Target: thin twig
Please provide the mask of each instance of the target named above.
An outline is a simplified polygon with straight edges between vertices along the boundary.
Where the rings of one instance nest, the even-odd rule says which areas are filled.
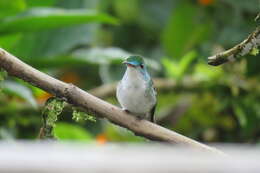
[[[230,49],[227,50],[223,52],[217,54],[210,57],[208,57],[208,64],[210,65],[217,66],[227,62],[236,60],[237,59],[242,56],[244,56],[250,53],[253,49],[258,47],[260,44],[260,27],[257,27],[246,39],[239,44]]]
[[[19,78],[56,96],[67,100],[67,102],[79,107],[83,108],[86,112],[96,116],[107,118],[111,122],[118,125],[126,128],[130,130],[136,134],[152,140],[163,141],[188,146],[210,152],[218,154],[224,154],[222,152],[214,148],[198,142],[175,132],[150,122],[146,120],[140,120],[134,116],[113,105],[102,100],[94,96],[71,84],[68,84],[58,80],[46,74],[41,72],[26,64],[14,56],[10,54],[4,50],[0,48],[0,67],[1,67],[8,72],[8,74]]]

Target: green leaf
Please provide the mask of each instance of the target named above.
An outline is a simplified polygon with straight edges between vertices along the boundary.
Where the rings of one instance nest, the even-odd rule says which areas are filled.
[[[2,20],[0,24],[0,34],[12,33],[17,32],[29,32],[49,29],[53,28],[69,26],[73,25],[86,23],[93,22],[100,22],[112,24],[118,24],[118,21],[114,18],[108,15],[104,14],[91,10],[70,10],[55,8],[33,8],[29,10],[18,15],[14,16],[7,17]]]
[[[212,27],[210,20],[201,20],[202,15],[202,11],[197,7],[191,4],[187,3],[183,3],[175,9],[166,26],[162,34],[162,43],[166,52],[172,57],[179,58],[185,53],[194,47],[198,43],[206,39],[207,38]]]
[[[72,119],[76,121],[76,122],[85,121],[89,121],[96,122],[96,118],[95,117],[84,112],[78,110],[74,108],[73,111],[72,115]]]
[[[10,15],[12,15],[18,12],[20,12],[24,10],[26,6],[26,4],[24,0],[0,0],[0,18]]]
[[[64,101],[54,97],[49,98],[47,101],[46,100],[45,106],[42,112],[43,116],[44,116],[46,121],[45,120],[46,126],[54,127],[57,120],[58,115],[60,115],[65,105],[65,103]]]
[[[29,103],[35,108],[37,108],[37,104],[35,99],[33,95],[31,90],[27,87],[16,82],[10,81],[5,81],[2,83],[3,91],[6,92],[7,92],[15,95],[21,98],[22,98]]]
[[[10,34],[1,36],[0,43],[0,47],[8,51],[14,46],[15,46],[17,42],[21,37],[22,35],[19,33],[15,33],[17,34]]]
[[[54,128],[56,124],[55,124],[58,118],[58,115],[60,115],[65,105],[65,101],[62,100],[54,97],[50,97],[45,103],[45,105],[42,111],[43,123],[43,125],[40,131],[40,135],[39,135],[41,139],[53,139],[54,137],[53,128]]]
[[[55,2],[56,4],[58,0],[26,0],[26,3],[28,7],[33,7],[42,6],[40,7],[45,6],[51,6],[55,5]]]
[[[177,78],[179,76],[178,63],[174,61],[169,59],[170,58],[163,58],[162,61],[162,63],[166,71],[167,75],[168,76],[173,78]]]
[[[36,61],[39,59],[47,57],[52,57],[70,52],[77,47],[82,45],[87,46],[93,46],[96,42],[96,38],[98,29],[100,28],[101,22],[97,23],[89,23],[59,28],[49,29],[51,30],[45,30],[41,32],[32,32],[22,33],[22,37],[16,44],[10,52],[21,58],[27,62],[31,62],[31,59]],[[63,0],[58,0],[60,1],[54,0],[58,2],[54,3],[61,8],[69,9],[73,8],[74,9],[82,9],[83,12],[87,9],[96,9],[98,1],[94,0],[75,0],[71,1]],[[29,0],[36,4],[41,6],[51,0]],[[45,65],[40,62],[36,65]]]
[[[193,60],[197,57],[197,53],[194,51],[190,51],[192,52],[189,52],[182,57],[179,62],[171,60],[167,58],[162,59],[162,62],[165,68],[168,75],[169,76],[176,79],[181,79],[185,73],[186,72],[187,72],[189,67]]]
[[[250,51],[250,55],[251,55],[255,56],[259,54],[259,49],[255,47]]]
[[[96,32],[100,24],[96,24],[90,23],[92,24],[84,24],[76,26],[72,26],[64,28],[58,28],[41,32],[23,33],[23,36],[13,48],[11,52],[25,60],[31,61],[32,60],[37,62],[38,58],[40,60],[47,57],[57,58],[54,56],[63,55],[72,50],[76,47],[80,45],[87,45],[91,46],[95,40],[96,36]]]
[[[233,103],[233,108],[235,112],[236,117],[237,116],[239,123],[241,126],[242,127],[246,127],[247,123],[247,118],[246,114],[242,108],[243,107],[239,107],[242,105],[234,104]]]
[[[193,60],[197,57],[197,53],[195,51],[191,51],[189,52],[182,57],[179,63],[179,76],[185,75],[183,74],[187,71],[191,64]]]
[[[74,125],[67,123],[57,123],[55,127],[54,128],[54,135],[57,139],[62,140],[70,140],[85,141],[89,141],[93,140],[93,138],[91,134],[88,131],[81,127],[76,125]]]

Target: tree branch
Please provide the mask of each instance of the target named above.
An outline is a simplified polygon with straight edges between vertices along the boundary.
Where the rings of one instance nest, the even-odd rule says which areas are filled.
[[[8,74],[22,79],[27,82],[48,92],[58,97],[66,99],[70,103],[76,106],[83,108],[86,112],[94,115],[100,117],[105,117],[110,121],[116,124],[126,128],[130,130],[136,134],[152,140],[164,141],[166,142],[180,144],[188,146],[206,151],[215,153],[219,154],[223,154],[222,152],[216,149],[200,143],[177,133],[150,122],[146,120],[140,120],[134,116],[127,113],[119,108],[96,97],[71,84],[67,84],[39,71],[28,65],[22,62],[22,61],[0,48],[0,68],[2,68],[8,72]]]
[[[223,52],[217,54],[210,57],[208,57],[208,64],[210,65],[217,66],[227,62],[236,60],[237,59],[242,56],[244,56],[250,53],[253,49],[258,47],[260,44],[260,27],[257,27],[246,39],[239,44],[230,49],[227,50]]]

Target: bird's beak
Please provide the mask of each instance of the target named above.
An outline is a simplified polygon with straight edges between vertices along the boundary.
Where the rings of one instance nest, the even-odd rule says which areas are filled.
[[[136,66],[126,61],[123,61],[122,63],[127,65],[127,67],[136,67]]]

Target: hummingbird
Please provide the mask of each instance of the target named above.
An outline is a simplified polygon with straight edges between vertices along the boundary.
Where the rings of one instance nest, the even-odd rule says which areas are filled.
[[[130,56],[123,62],[127,67],[127,68],[122,79],[118,84],[117,89],[116,96],[122,108],[122,109],[135,115],[140,118],[148,119],[152,122],[154,122],[154,114],[157,102],[155,88],[154,88],[152,79],[147,71],[146,66],[142,57],[140,56]]]

